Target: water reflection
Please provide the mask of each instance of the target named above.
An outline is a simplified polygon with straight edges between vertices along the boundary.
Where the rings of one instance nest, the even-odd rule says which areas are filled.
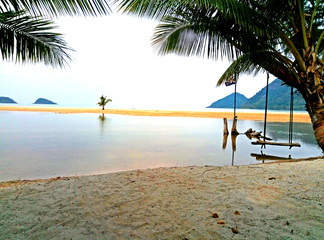
[[[99,119],[103,122],[105,121],[105,117],[103,112],[102,115],[99,115]]]
[[[317,142],[316,141],[314,135],[313,130],[310,124],[306,123],[294,123],[293,132],[293,137],[294,141],[301,142],[309,144],[313,144]],[[275,123],[269,122],[271,123],[267,123],[267,133],[272,137],[274,141],[284,141],[288,142],[289,127],[289,123]]]
[[[103,115],[99,115],[100,129],[100,135],[103,136],[104,134],[105,129],[109,131],[110,131],[111,127],[111,118],[109,118],[105,117],[104,113],[101,114]]]
[[[231,137],[232,149],[235,153],[236,150],[236,139],[238,135],[239,134],[231,134]]]
[[[222,149],[225,150],[226,149],[228,136],[229,134],[224,133],[223,136],[223,142]]]
[[[287,160],[295,160],[293,159],[292,159],[291,155],[288,155],[288,157],[280,156],[276,156],[264,154],[261,150],[261,154],[253,153],[251,153],[251,156],[255,158],[256,160],[261,161],[262,161],[263,164],[266,161],[270,161]]]
[[[289,129],[288,123],[276,123],[270,122],[267,126],[267,135],[270,137],[265,137],[262,135],[262,131],[258,131],[248,128],[244,133],[235,134],[231,134],[231,143],[232,141],[231,155],[232,165],[235,165],[235,153],[238,147],[246,148],[248,147],[246,141],[243,140],[241,136],[245,135],[250,144],[254,143],[254,140],[264,140],[272,142],[274,145],[267,145],[267,149],[265,149],[265,145],[260,144],[256,146],[260,148],[262,154],[255,153],[254,149],[249,155],[257,161],[268,162],[268,161],[289,160],[300,160],[321,158],[322,157],[320,149],[317,145],[316,142],[311,125],[306,123],[294,123],[293,141],[292,145],[288,143]],[[226,151],[227,141],[229,134],[227,134],[225,124],[223,136],[222,149]],[[263,122],[253,122],[257,129],[263,129]],[[299,142],[303,145],[302,150],[296,149],[292,149],[292,147],[300,147]],[[237,139],[238,135],[240,140],[239,142],[243,142],[241,146],[237,146]],[[314,146],[314,151],[308,151],[310,145]],[[251,123],[251,121],[245,121],[246,124],[247,122]],[[238,123],[244,122],[242,121]]]
[[[196,165],[200,166],[207,165],[220,166],[233,165],[252,164],[260,162],[250,155],[259,152],[261,146],[254,146],[248,138],[241,134],[237,136],[231,136],[231,140],[223,134],[223,119],[186,118],[176,117],[151,117],[87,114],[62,114],[40,113],[10,112],[0,112],[1,123],[0,130],[0,181],[18,179],[27,179],[91,174],[158,167],[167,167]],[[296,123],[294,137],[297,137],[302,145],[301,149],[290,149],[270,146],[262,153],[274,156],[290,156],[294,158],[299,158],[320,155],[321,151],[317,146],[310,123],[305,125]],[[267,135],[275,139],[288,138],[288,125],[268,123]],[[263,123],[254,121],[237,121],[238,132],[243,132],[250,128],[258,130],[263,129]],[[232,126],[232,119],[228,122]],[[230,145],[227,141],[231,141]]]
[[[239,134],[233,133],[232,131],[231,136],[232,152],[232,164],[231,164],[233,167],[234,163],[236,147],[236,139]],[[228,136],[229,136],[228,131],[224,131],[223,138],[223,142],[222,149],[224,150],[226,149]]]
[[[312,160],[316,159],[323,158],[323,155],[316,156],[304,158],[292,158],[291,154],[290,156],[289,154],[288,157],[284,156],[277,156],[264,154],[261,150],[261,154],[253,153],[251,153],[251,157],[253,157],[257,160],[262,162],[263,163],[266,161],[283,161],[287,160],[292,161]]]

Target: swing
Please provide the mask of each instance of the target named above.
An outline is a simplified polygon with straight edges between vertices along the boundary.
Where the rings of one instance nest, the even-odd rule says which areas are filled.
[[[269,73],[267,73],[267,77],[266,96],[265,111],[264,130],[264,135],[263,140],[257,140],[256,142],[252,142],[253,145],[261,145],[261,148],[265,147],[266,145],[283,146],[288,146],[290,150],[293,147],[300,147],[302,146],[298,143],[294,143],[292,142],[293,128],[293,87],[291,87],[290,109],[290,113],[289,130],[289,136],[288,143],[266,141],[266,129],[267,117],[268,97],[269,74]]]

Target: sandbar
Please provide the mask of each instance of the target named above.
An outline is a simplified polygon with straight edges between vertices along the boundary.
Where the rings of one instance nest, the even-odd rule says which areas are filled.
[[[0,239],[79,239],[216,239],[324,239],[324,163],[323,158],[311,161],[223,167],[198,166],[147,169],[105,174],[95,176],[65,177],[41,180],[5,182],[0,184]]]
[[[104,110],[92,108],[79,108],[57,107],[46,107],[4,106],[0,106],[0,111],[19,111],[40,112],[44,112],[63,113],[67,114],[78,113],[119,114],[123,115],[144,116],[157,116],[180,117],[185,117],[208,118],[224,118],[233,119],[233,112],[225,112],[185,111],[151,110],[127,109],[106,109]],[[247,120],[264,121],[264,113],[259,113],[237,112],[237,116],[239,120]],[[272,122],[289,122],[290,117],[289,113],[279,113],[267,113],[267,121]],[[309,116],[306,112],[304,113],[295,113],[293,118],[294,122],[305,123],[310,123],[311,121]]]

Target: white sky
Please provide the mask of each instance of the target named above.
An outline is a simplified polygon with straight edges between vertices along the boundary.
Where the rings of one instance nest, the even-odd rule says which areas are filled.
[[[56,69],[42,64],[32,65],[17,65],[13,63],[1,62],[0,69],[1,82],[0,95],[10,97],[19,103],[25,105],[33,103],[37,98],[42,97],[49,99],[63,106],[95,107],[101,95],[106,95],[114,101],[108,107],[117,108],[166,109],[196,109],[203,108],[234,91],[234,87],[216,87],[217,80],[230,63],[226,61],[216,61],[203,59],[195,57],[182,57],[174,55],[158,56],[151,45],[153,30],[157,23],[150,20],[140,19],[123,15],[114,14],[106,17],[94,18],[61,18],[57,20],[60,28],[57,30],[65,34],[65,39],[76,52],[72,53],[73,61],[67,69]],[[237,91],[248,97],[252,96],[266,85],[266,75],[260,75],[254,78],[250,76],[242,76],[237,86]]]

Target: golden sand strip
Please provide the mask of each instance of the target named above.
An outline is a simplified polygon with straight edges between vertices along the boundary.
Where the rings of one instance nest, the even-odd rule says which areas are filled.
[[[230,119],[234,117],[232,112],[211,112],[189,111],[180,111],[158,110],[148,110],[126,109],[108,109],[104,110],[91,108],[75,108],[53,107],[36,107],[14,106],[0,106],[0,111],[18,111],[41,112],[66,113],[97,113],[129,115],[140,116],[161,116],[184,117],[211,118],[226,118]],[[238,112],[237,115],[239,120],[249,120],[264,121],[264,113],[256,113]],[[268,113],[267,121],[272,122],[289,122],[289,113]],[[306,123],[310,123],[310,116],[306,113],[294,113],[294,122]]]

